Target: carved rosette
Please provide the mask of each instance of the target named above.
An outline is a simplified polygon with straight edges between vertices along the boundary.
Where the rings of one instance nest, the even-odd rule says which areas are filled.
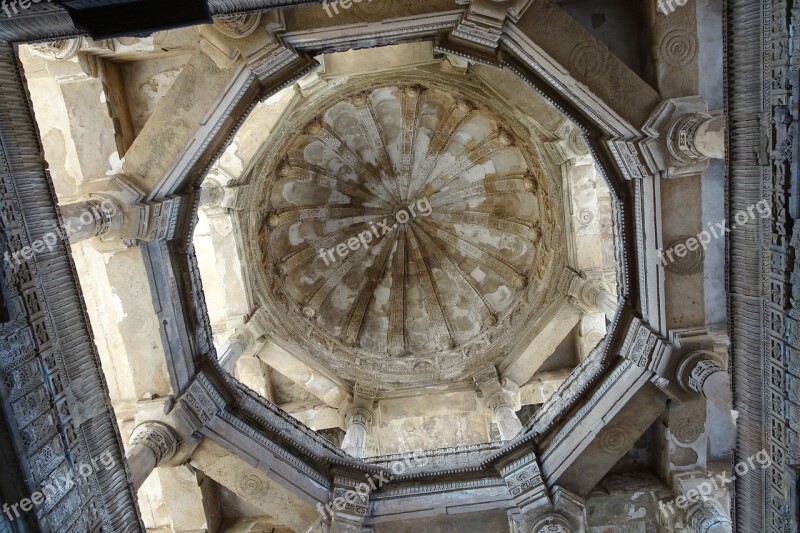
[[[69,60],[75,57],[80,50],[82,45],[82,39],[78,38],[72,39],[65,39],[43,43],[39,43],[28,45],[32,54],[43,58],[52,61]]]
[[[396,83],[380,85],[353,82],[353,89],[322,94],[313,116],[307,110],[296,115],[310,119],[293,121],[252,168],[251,182],[258,185],[250,216],[255,255],[262,261],[251,266],[266,305],[278,305],[270,314],[288,337],[300,339],[306,349],[348,379],[381,387],[388,384],[433,382],[462,376],[501,353],[541,310],[554,273],[552,248],[563,228],[557,206],[547,197],[551,187],[532,146],[512,132],[521,130],[512,114],[505,115],[471,93],[434,84]]]
[[[134,429],[130,439],[130,447],[141,445],[149,449],[154,455],[156,459],[156,466],[172,458],[178,447],[179,439],[176,433],[168,426],[160,422],[152,421],[141,424]]]
[[[662,258],[665,270],[680,275],[690,275],[698,273],[703,270],[705,255],[705,251],[703,247],[698,244],[694,250],[689,249],[686,244],[692,239],[696,240],[696,236],[683,235],[671,242],[663,253]],[[677,253],[676,248],[681,245],[681,255]]]
[[[571,524],[565,517],[557,514],[548,514],[536,522],[532,530],[532,533],[572,533],[573,531]]]

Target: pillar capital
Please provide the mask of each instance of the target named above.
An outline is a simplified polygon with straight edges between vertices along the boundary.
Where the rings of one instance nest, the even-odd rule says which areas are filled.
[[[516,436],[522,429],[523,425],[515,413],[515,405],[517,401],[519,388],[512,382],[506,380],[502,383],[494,366],[486,366],[473,375],[473,379],[483,395],[485,406],[492,411],[499,431],[503,440],[509,440]]]
[[[131,446],[143,445],[153,452],[158,466],[159,465],[171,459],[177,450],[179,442],[179,439],[174,430],[164,423],[156,421],[148,421],[137,426],[131,434],[130,443]]]
[[[728,533],[732,532],[732,522],[719,504],[713,500],[709,500],[700,501],[689,508],[686,512],[686,523],[690,532],[697,533]]]
[[[613,320],[616,314],[618,303],[617,299],[608,289],[601,279],[593,279],[585,273],[579,274],[573,271],[567,289],[567,294],[570,298],[572,303],[582,311],[588,314],[595,313],[599,311],[603,312],[609,320]]]
[[[146,200],[145,193],[124,176],[118,175],[89,192],[87,199],[59,207],[64,221],[65,231],[72,243],[96,237],[107,243],[120,238],[125,246],[132,247],[142,242],[173,239],[176,231],[179,213],[184,201],[183,197],[169,196],[154,200]]]
[[[725,155],[725,138],[726,122],[724,116],[710,113],[705,101],[701,95],[664,100],[655,110],[642,129],[651,137],[641,143],[641,148],[652,172],[662,172],[664,177],[669,178],[700,174],[706,169],[710,158],[723,159]]]
[[[556,513],[550,513],[539,519],[534,525],[531,533],[573,533],[573,528],[569,521],[561,515]]]
[[[722,410],[730,410],[732,401],[730,377],[728,373],[716,358],[713,353],[701,350],[692,352],[683,357],[678,366],[676,372],[679,384],[685,391],[700,395],[713,402]]]
[[[545,142],[545,149],[551,156],[553,160],[561,164],[579,165],[584,164],[589,164],[593,162],[588,144],[582,131],[574,125],[569,120],[564,120],[555,132],[557,139],[553,141]]]
[[[220,350],[218,359],[221,366],[230,372],[233,372],[240,357],[249,351],[256,343],[256,341],[266,336],[269,331],[269,319],[267,313],[262,307],[253,312],[245,323],[238,327]]]
[[[206,178],[203,183],[200,189],[200,205],[205,208],[214,211],[224,212],[226,210],[241,210],[243,207],[243,200],[248,186],[233,186],[235,187],[224,186],[217,180],[213,178]]]
[[[122,208],[116,200],[106,194],[92,194],[88,200],[62,206],[60,208],[64,223],[65,235],[72,244],[86,239],[98,237],[102,240],[110,240],[120,236],[124,222],[124,213]]]
[[[132,480],[135,490],[139,489],[155,468],[171,460],[177,451],[179,443],[179,438],[176,432],[170,427],[162,422],[154,421],[147,421],[137,426],[132,433],[126,456],[131,472]]]
[[[345,413],[345,427],[346,433],[341,445],[342,449],[347,453],[356,458],[363,458],[365,451],[366,437],[373,419],[372,413],[368,410],[361,407],[354,407]]]
[[[373,420],[372,413],[368,410],[360,407],[356,407],[349,410],[345,415],[345,424],[347,428],[356,425],[360,426],[366,431]]]

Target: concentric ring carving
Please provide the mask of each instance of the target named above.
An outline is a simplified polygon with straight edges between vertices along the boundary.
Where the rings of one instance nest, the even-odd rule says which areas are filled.
[[[530,324],[529,318],[549,295],[561,228],[549,182],[531,142],[519,133],[528,131],[491,106],[490,100],[435,83],[396,83],[358,87],[327,99],[320,112],[293,123],[285,137],[253,167],[251,178],[262,184],[252,222],[266,306],[272,308],[271,316],[295,343],[348,378],[380,386],[443,381],[455,378],[482,360],[497,356]]]

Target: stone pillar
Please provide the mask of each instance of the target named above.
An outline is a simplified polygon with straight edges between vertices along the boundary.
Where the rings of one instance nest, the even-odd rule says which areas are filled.
[[[486,400],[487,405],[493,412],[500,433],[503,440],[509,440],[515,437],[522,429],[523,425],[513,409],[512,395],[506,391],[501,391],[494,394]]]
[[[372,415],[368,410],[361,408],[354,408],[347,413],[345,419],[346,433],[342,443],[342,449],[347,453],[356,458],[363,458],[364,454],[367,431],[372,420]]]
[[[641,144],[642,149],[651,170],[655,172],[663,172],[663,177],[668,178],[701,174],[707,167],[709,159],[725,159],[725,147],[726,121],[723,115],[711,115],[705,100],[700,96],[691,96],[665,100],[655,111],[642,129],[652,137]]]
[[[229,372],[233,372],[240,357],[255,345],[255,341],[265,336],[269,330],[269,323],[267,315],[262,309],[258,309],[253,313],[248,321],[243,325],[236,329],[233,335],[220,350],[219,355],[219,361],[221,366]]]
[[[688,527],[688,531],[695,533],[732,533],[732,521],[724,512],[718,504],[712,500],[706,500],[698,502],[686,511],[686,523]]]
[[[220,365],[229,372],[233,372],[239,359],[252,344],[254,340],[252,334],[247,326],[243,325],[237,329],[231,337],[226,341],[225,345],[221,348],[219,358]]]
[[[586,313],[591,313],[598,310],[602,312],[610,322],[615,317],[618,305],[617,297],[610,293],[602,283],[598,280],[590,280],[575,274],[570,282],[568,293],[574,304]]]
[[[63,220],[65,235],[72,244],[95,237],[110,239],[118,236],[124,223],[124,214],[118,203],[108,196],[97,195],[89,200],[66,205],[60,207]]]
[[[510,390],[513,386],[503,387],[495,368],[491,366],[485,368],[473,376],[474,381],[481,391],[485,399],[485,404],[493,413],[499,431],[503,440],[509,440],[513,438],[521,431],[523,426],[514,409],[515,392]]]
[[[732,404],[732,398],[730,377],[726,370],[721,366],[712,353],[703,351],[697,351],[689,354],[682,359],[678,366],[677,375],[681,387],[687,391],[701,395],[719,407],[723,411],[730,411]]]
[[[713,159],[725,159],[725,143],[726,121],[724,116],[691,115],[681,119],[674,127],[671,140],[672,151],[686,158],[694,160]]]
[[[151,421],[138,425],[132,433],[126,457],[131,472],[134,489],[138,490],[156,467],[161,465],[172,458],[177,450],[179,441],[177,434],[166,424],[155,421]]]

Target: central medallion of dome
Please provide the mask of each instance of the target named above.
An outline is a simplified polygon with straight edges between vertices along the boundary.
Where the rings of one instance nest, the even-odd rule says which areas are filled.
[[[385,386],[456,379],[472,366],[497,357],[526,326],[547,292],[557,226],[545,176],[532,145],[519,135],[527,130],[492,108],[491,99],[431,84],[365,86],[324,99],[324,110],[293,126],[285,125],[286,134],[252,166],[262,210],[251,217],[259,247],[263,293],[278,335],[286,337],[307,353],[339,371],[346,378]]]

